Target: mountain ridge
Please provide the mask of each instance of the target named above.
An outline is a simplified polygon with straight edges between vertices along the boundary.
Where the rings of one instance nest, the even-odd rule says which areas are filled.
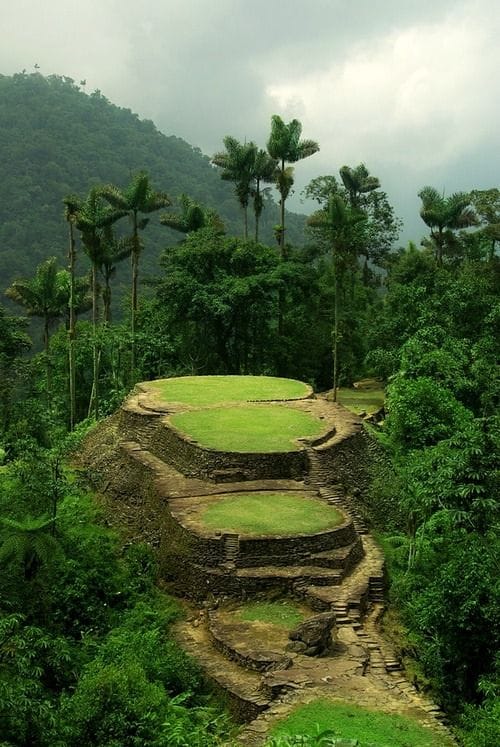
[[[62,197],[71,193],[83,196],[96,184],[112,183],[122,187],[128,183],[132,174],[140,170],[148,171],[155,189],[166,191],[172,199],[184,193],[219,212],[229,233],[241,236],[243,221],[231,184],[223,181],[208,157],[180,137],[162,133],[151,120],[141,119],[132,110],[114,105],[98,90],[88,94],[66,76],[17,73],[12,76],[0,75],[0,158],[2,178],[0,182],[0,275],[4,289],[14,278],[32,275],[37,264],[48,256],[56,254],[63,264],[66,252],[67,230],[63,215]],[[179,240],[179,235],[160,225],[154,216],[145,236],[144,274],[155,273],[161,249]],[[268,197],[261,224],[264,243],[274,244],[272,225],[278,221],[278,206]],[[289,239],[295,243],[302,243],[305,216],[289,213]]]

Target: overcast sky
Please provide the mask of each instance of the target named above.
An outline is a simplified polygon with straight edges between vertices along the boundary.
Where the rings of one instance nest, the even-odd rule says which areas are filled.
[[[364,163],[378,176],[406,226],[402,239],[420,239],[426,228],[418,217],[418,190],[427,183],[447,192],[500,185],[500,0],[308,0],[193,0],[0,0],[0,74],[10,74],[39,65],[41,73],[67,75],[78,81],[86,79],[86,92],[98,89],[113,102],[154,121],[163,133],[178,135],[210,155],[221,148],[224,134],[265,144],[274,112],[288,121],[295,116],[303,123],[303,136],[319,141],[321,152],[297,165],[295,207],[300,210],[299,191],[315,175],[337,173],[340,166]]]

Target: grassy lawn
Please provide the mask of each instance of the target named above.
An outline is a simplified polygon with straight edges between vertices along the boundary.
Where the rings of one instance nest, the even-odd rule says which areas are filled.
[[[339,403],[356,414],[358,414],[363,411],[368,414],[372,414],[381,408],[384,402],[384,391],[380,389],[367,390],[350,388],[339,388],[337,391],[337,398]]]
[[[200,515],[201,522],[208,528],[216,530],[255,535],[288,535],[313,533],[335,527],[343,521],[343,516],[329,505],[319,500],[301,495],[285,493],[276,494],[262,493],[253,493],[249,494],[235,494],[223,498],[205,508]]]
[[[287,600],[270,602],[263,601],[251,602],[238,610],[238,618],[243,621],[251,622],[255,621],[272,624],[290,630],[303,621],[305,616],[298,606],[292,602]]]
[[[309,390],[306,384],[295,380],[283,378],[259,376],[194,376],[192,377],[181,377],[161,380],[153,383],[165,401],[201,406],[230,402],[241,402],[259,400],[288,399],[297,399],[306,396]]]
[[[281,452],[297,450],[301,447],[293,441],[298,437],[319,436],[325,429],[325,423],[309,413],[278,405],[261,406],[257,405],[236,406],[178,413],[170,418],[173,425],[196,440],[203,446],[223,451],[244,452]]]
[[[374,744],[378,747],[451,747],[452,742],[422,726],[412,718],[365,709],[354,705],[319,700],[297,708],[282,722],[277,725],[271,733],[272,736],[299,734],[315,735],[318,731],[333,730],[338,738],[351,739],[358,739],[361,747]]]

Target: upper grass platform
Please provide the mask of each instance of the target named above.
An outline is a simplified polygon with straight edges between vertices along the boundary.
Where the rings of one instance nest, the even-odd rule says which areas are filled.
[[[227,403],[261,401],[303,399],[311,394],[311,388],[304,383],[296,380],[275,377],[259,376],[238,376],[191,376],[165,379],[152,382],[151,386],[159,393],[162,400],[171,403],[177,403],[195,406],[206,406]]]
[[[312,414],[281,405],[232,405],[201,410],[187,411],[171,416],[170,420],[173,425],[205,447],[222,451],[259,453],[296,451],[302,448],[297,438],[321,436],[325,430],[325,423]]]

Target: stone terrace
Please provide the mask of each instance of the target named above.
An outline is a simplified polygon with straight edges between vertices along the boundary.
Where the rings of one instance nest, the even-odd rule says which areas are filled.
[[[360,419],[326,399],[305,399],[281,404],[310,411],[325,421],[324,437],[313,441],[303,440],[303,450],[291,454],[241,455],[206,450],[170,427],[167,415],[187,408],[160,402],[147,386],[140,385],[117,413],[87,439],[81,462],[101,489],[109,518],[126,531],[131,541],[147,539],[158,551],[163,573],[174,592],[186,600],[188,618],[177,627],[177,636],[187,650],[199,661],[214,686],[226,692],[235,717],[248,724],[241,736],[242,745],[262,745],[270,725],[297,704],[318,697],[334,697],[391,712],[414,714],[431,729],[446,733],[439,710],[418,694],[404,676],[399,660],[379,633],[378,622],[384,606],[384,560],[359,511],[357,497],[367,486],[366,466],[370,458],[369,444]],[[249,491],[289,492],[312,495],[341,511],[345,519],[337,528],[308,535],[252,537],[231,533],[208,533],[190,519],[190,510],[205,500]],[[235,641],[235,628],[225,623],[224,608],[252,596],[259,598],[271,594],[293,597],[314,615],[323,611],[335,612],[336,630],[329,655],[319,659],[288,651],[281,642],[259,640],[258,628],[248,624],[249,634]]]

